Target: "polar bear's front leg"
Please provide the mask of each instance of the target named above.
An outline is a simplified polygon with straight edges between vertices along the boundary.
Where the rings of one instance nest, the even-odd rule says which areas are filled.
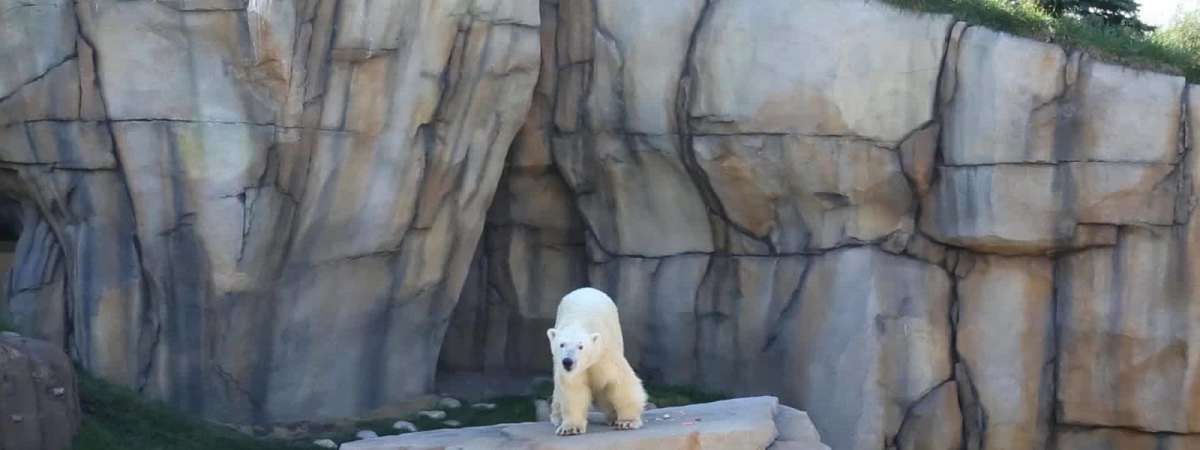
[[[610,395],[605,391],[593,392],[593,400],[598,410],[605,415],[607,425],[612,426],[617,422],[617,417],[616,410],[610,400]]]
[[[556,386],[552,395],[552,400],[550,406],[550,422],[556,427],[562,423],[562,407],[560,399],[562,394],[561,394]]]
[[[557,435],[564,436],[582,434],[586,432],[587,424],[587,415],[591,400],[590,390],[585,386],[578,386],[578,388],[565,387],[556,389],[556,400],[560,404],[561,421],[556,430]]]
[[[609,393],[611,402],[616,412],[616,420],[611,424],[616,430],[633,430],[643,426],[642,416],[647,399],[647,395],[641,383],[631,371],[629,377],[633,379],[627,383],[619,383],[613,386]]]

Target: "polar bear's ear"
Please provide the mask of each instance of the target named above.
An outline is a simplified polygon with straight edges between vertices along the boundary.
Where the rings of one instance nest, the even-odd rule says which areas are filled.
[[[599,342],[601,335],[598,333],[592,333],[590,337],[591,339],[592,344],[595,344]]]
[[[556,337],[557,333],[557,329],[551,328],[547,330],[547,336],[552,342]]]

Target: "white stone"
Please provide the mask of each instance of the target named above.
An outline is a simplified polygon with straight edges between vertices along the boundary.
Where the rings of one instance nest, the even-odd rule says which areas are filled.
[[[432,420],[443,420],[446,416],[446,412],[439,410],[425,410],[419,412],[418,415]]]
[[[332,440],[328,439],[322,439],[313,441],[313,445],[323,448],[335,449],[338,447],[337,443]]]
[[[377,433],[373,431],[369,430],[359,430],[356,434],[357,439],[371,439],[379,437]]]
[[[393,429],[403,432],[414,432],[418,430],[416,426],[412,423],[407,421],[397,421],[392,425]]]

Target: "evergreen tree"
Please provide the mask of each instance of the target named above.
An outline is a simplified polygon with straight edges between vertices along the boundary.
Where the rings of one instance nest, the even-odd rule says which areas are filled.
[[[1141,31],[1148,31],[1154,29],[1137,19],[1137,15],[1140,7],[1137,0],[1037,0],[1041,5],[1054,16],[1072,15],[1085,19],[1097,20],[1109,25],[1124,26]]]

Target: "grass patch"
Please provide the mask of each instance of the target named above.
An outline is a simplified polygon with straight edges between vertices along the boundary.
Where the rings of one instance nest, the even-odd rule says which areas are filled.
[[[318,448],[309,444],[276,441],[251,437],[227,428],[190,418],[173,411],[165,405],[144,400],[128,389],[99,380],[79,369],[79,388],[84,416],[81,430],[74,442],[74,450],[207,450],[216,449],[239,450],[289,450]]]
[[[495,405],[495,409],[477,409],[467,402],[461,408],[445,409],[446,418],[438,420],[413,415],[408,417],[365,420],[320,426],[312,434],[289,441],[261,438],[243,434],[229,428],[195,419],[174,411],[164,404],[144,400],[129,389],[108,383],[79,370],[79,387],[84,415],[82,428],[74,443],[74,450],[291,450],[319,448],[311,444],[315,439],[330,439],[339,444],[357,439],[355,435],[359,430],[371,430],[381,436],[399,434],[392,426],[398,420],[406,420],[413,423],[419,431],[536,421],[534,399],[551,397],[553,382],[540,383],[533,386],[533,395],[500,397],[486,401]],[[727,396],[702,391],[693,387],[648,384],[646,388],[651,402],[660,407],[667,407],[721,400]],[[447,420],[459,421],[459,426],[446,425]]]
[[[354,440],[356,430],[371,430],[382,436],[400,434],[392,425],[398,420],[406,420],[412,423],[421,431],[491,425],[507,423],[529,422],[537,420],[532,398],[524,396],[506,396],[485,401],[496,405],[495,409],[474,409],[470,403],[464,402],[463,407],[450,409],[438,409],[446,412],[446,417],[440,421],[418,416],[356,421],[352,429],[346,429],[330,436],[320,436],[339,442]],[[444,423],[451,420],[459,422],[460,426],[451,426]]]
[[[659,407],[671,407],[699,403],[705,403],[729,399],[729,396],[722,394],[709,392],[690,386],[657,385],[651,384],[646,386],[647,392],[652,403]]]
[[[1191,82],[1200,81],[1200,54],[1175,40],[1160,37],[1160,32],[1144,33],[1127,27],[1115,26],[1068,16],[1053,17],[1030,0],[1011,1],[1007,0],[882,0],[887,3],[907,9],[925,12],[951,14],[960,20],[1021,36],[1057,43],[1066,47],[1084,50],[1100,59],[1137,68],[1167,72],[1184,75]]]

